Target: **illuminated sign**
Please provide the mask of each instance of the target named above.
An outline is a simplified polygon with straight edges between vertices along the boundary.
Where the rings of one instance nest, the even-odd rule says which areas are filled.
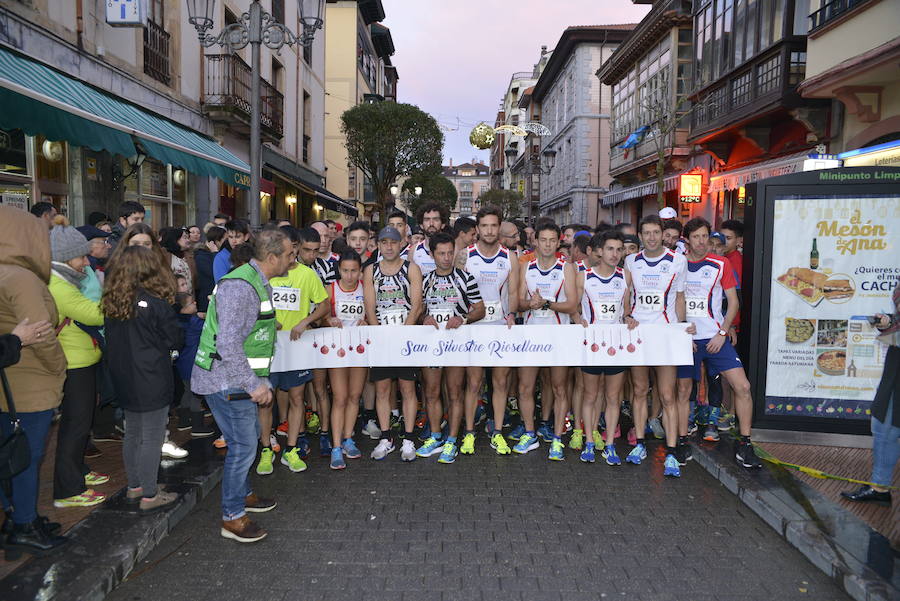
[[[682,203],[700,203],[702,200],[702,174],[697,173],[695,174],[683,174],[679,176],[679,198]]]
[[[738,203],[740,204],[744,204],[745,202],[746,194],[745,187],[741,186],[738,191]]]
[[[106,0],[106,23],[112,26],[125,27],[140,27],[146,25],[147,19],[147,0]]]

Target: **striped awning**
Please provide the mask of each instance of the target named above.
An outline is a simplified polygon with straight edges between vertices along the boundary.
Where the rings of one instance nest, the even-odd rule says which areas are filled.
[[[48,66],[0,46],[0,129],[20,129],[31,136],[39,134],[49,139],[129,157],[137,154],[136,141],[147,155],[199,175],[216,177],[231,185],[249,188],[249,165],[212,140],[57,71]]]
[[[603,196],[601,204],[605,207],[612,206],[621,202],[628,200],[657,194],[657,181],[654,179],[623,188],[611,190]],[[664,178],[664,191],[668,192],[677,189],[679,175],[672,175]]]

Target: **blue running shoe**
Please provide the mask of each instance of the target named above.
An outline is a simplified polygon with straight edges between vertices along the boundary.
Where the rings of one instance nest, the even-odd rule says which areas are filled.
[[[451,442],[446,442],[443,446],[438,462],[444,464],[450,464],[454,463],[457,455],[458,451],[457,445]]]
[[[708,413],[704,422],[704,424],[708,425],[717,426],[719,420],[721,416],[721,407],[709,407]]]
[[[696,425],[701,426],[709,423],[709,418],[710,412],[712,408],[708,405],[701,405],[698,409],[696,419]]]
[[[361,457],[361,452],[355,444],[352,438],[346,438],[342,443],[341,447],[343,451],[344,456],[350,459],[356,459]]]
[[[645,448],[643,444],[637,444],[632,450],[626,458],[626,462],[631,463],[635,465],[640,465],[643,460],[647,458],[647,453]]]
[[[416,452],[417,457],[429,457],[435,454],[441,453],[444,445],[443,440],[433,437],[429,437],[420,448]]]
[[[492,434],[494,431],[494,422],[493,418],[487,418],[485,425],[484,431],[488,434]]]
[[[668,454],[665,459],[664,466],[664,470],[663,474],[667,477],[680,477],[681,473],[680,470],[680,466],[677,458],[672,454]]]
[[[537,430],[537,434],[544,442],[549,443],[553,441],[553,433],[549,424],[550,423],[542,423]]]
[[[482,403],[478,403],[476,407],[474,423],[477,425],[481,424],[486,418],[486,411],[484,406]]]
[[[587,442],[580,456],[580,461],[587,463],[595,463],[595,445],[591,442]]]
[[[329,457],[332,452],[332,446],[329,435],[320,435],[320,457]]]
[[[345,469],[346,465],[343,458],[342,448],[338,447],[333,447],[330,453],[331,457],[330,462],[330,468],[334,470],[340,470]]]
[[[550,453],[549,451],[548,459],[552,461],[562,461],[565,459],[564,454],[564,446],[559,438],[554,438],[551,444]]]
[[[507,439],[519,441],[522,436],[525,432],[525,427],[523,424],[519,424],[507,435]]]
[[[526,432],[518,439],[518,443],[513,447],[513,451],[518,454],[525,454],[532,450],[539,448],[539,443],[538,439],[533,432],[531,433]]]
[[[432,437],[432,432],[426,428],[422,428],[419,432],[418,437],[417,435],[419,441],[424,442],[428,440]]]
[[[611,444],[606,446],[602,453],[603,458],[605,459],[607,464],[611,466],[621,466],[621,460],[617,454],[615,448],[615,446]]]
[[[305,433],[298,436],[296,444],[300,458],[305,460],[309,456],[310,450],[310,446]]]

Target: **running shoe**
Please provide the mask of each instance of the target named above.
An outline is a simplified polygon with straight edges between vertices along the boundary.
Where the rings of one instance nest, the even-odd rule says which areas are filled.
[[[513,451],[518,454],[526,454],[530,451],[539,448],[539,442],[537,436],[533,433],[526,432],[518,439],[518,443],[513,447]]]
[[[704,428],[703,439],[704,441],[713,442],[718,442],[720,439],[719,431],[715,424],[709,424]]]
[[[596,449],[600,450],[602,451],[605,446],[605,443],[599,431],[595,430],[592,433],[592,438]]]
[[[395,450],[395,447],[392,441],[388,439],[381,439],[371,454],[371,458],[375,460],[383,460],[387,455]]]
[[[638,444],[638,440],[636,436],[636,432],[634,426],[628,430],[626,437],[627,441],[629,445],[634,446]]]
[[[419,441],[424,442],[428,440],[428,439],[432,437],[432,432],[427,428],[418,429],[418,433],[417,437]]]
[[[188,451],[175,444],[175,443],[169,440],[167,436],[161,448],[161,456],[172,459],[185,459],[188,455]]]
[[[735,458],[738,464],[744,468],[757,469],[762,467],[762,462],[759,457],[758,457],[752,444],[748,442],[738,442],[736,446]]]
[[[568,433],[572,431],[574,427],[574,417],[571,413],[567,413],[566,417],[564,421],[564,433]]]
[[[647,458],[647,453],[644,444],[639,444],[634,447],[626,458],[626,462],[636,465],[640,465],[643,460]]]
[[[678,461],[679,465],[686,465],[689,458],[689,445],[682,443],[676,444],[674,455]]]
[[[584,445],[584,434],[583,430],[575,428],[572,432],[569,443],[569,448],[573,450],[581,450]]]
[[[281,422],[276,429],[276,434],[279,436],[287,436],[288,432],[288,421],[284,420],[286,421]]]
[[[659,417],[656,417],[648,421],[648,423],[654,437],[658,439],[662,439],[665,438],[665,431],[662,425],[661,421]]]
[[[507,436],[508,439],[516,441],[520,440],[523,435],[524,435],[526,431],[524,425],[520,423],[516,426],[510,432]]]
[[[503,426],[504,427],[508,427],[512,424],[510,419],[511,415],[509,410],[508,408],[504,411]]]
[[[722,412],[720,407],[709,407],[709,411],[703,424],[716,426],[718,422]]]
[[[450,442],[446,442],[443,446],[437,463],[448,464],[454,463],[458,452],[457,447],[454,443]]]
[[[415,446],[412,440],[408,439],[404,439],[402,442],[401,451],[401,457],[402,461],[407,462],[411,462],[415,460],[417,455]]]
[[[300,458],[304,460],[308,458],[310,452],[310,448],[308,440],[305,433],[299,435],[296,442],[296,448],[298,449]],[[272,446],[273,450],[277,453],[280,448],[277,450],[274,444]]]
[[[108,475],[96,472],[97,471],[89,471],[84,477],[85,485],[89,487],[101,485],[106,483],[111,479]]]
[[[711,408],[708,404],[706,405],[700,405],[698,408],[695,423],[698,427],[702,426],[709,423],[709,417]]]
[[[481,424],[485,420],[486,416],[486,412],[484,404],[481,402],[479,402],[476,407],[474,423],[476,426]]]
[[[595,463],[595,446],[592,442],[588,442],[585,446],[583,450],[580,455],[580,461],[587,463]]]
[[[688,434],[691,435],[691,427],[696,425],[698,415],[700,408],[699,404],[695,401],[690,401],[689,404],[688,427]]]
[[[306,411],[306,431],[312,434],[315,434],[319,432],[320,424],[320,417],[316,412],[312,411]]]
[[[227,443],[225,440],[224,436],[220,436],[213,441],[213,446],[218,449],[223,449],[227,448]]]
[[[320,457],[326,458],[330,456],[332,451],[332,446],[329,434],[320,434]]]
[[[350,459],[356,459],[361,457],[361,452],[356,445],[352,438],[347,438],[342,442],[341,446],[343,453],[343,455]],[[332,449],[332,456],[334,451]]]
[[[490,446],[495,450],[498,455],[509,455],[511,451],[504,437],[498,432],[493,434],[491,438]]]
[[[396,430],[400,430],[402,424],[400,416],[391,412],[389,420],[389,429]]]
[[[280,460],[281,464],[289,467],[291,472],[298,473],[306,470],[308,465],[300,458],[298,446],[282,454]],[[329,450],[329,456],[331,453]]]
[[[493,418],[487,418],[485,422],[485,425],[484,430],[486,434],[491,434],[494,430],[494,422]]]
[[[471,433],[467,433],[463,438],[462,444],[459,451],[461,454],[468,455],[473,455],[475,452],[475,435]]]
[[[367,435],[370,439],[375,440],[379,440],[381,437],[381,432],[380,428],[375,420],[369,419],[365,425],[362,430],[362,433]]]
[[[341,470],[346,468],[346,464],[343,458],[343,453],[341,447],[334,447],[331,451],[330,468],[333,470]]]
[[[269,440],[270,442],[270,446],[275,453],[281,452],[281,446],[274,434],[270,434]],[[298,437],[298,442],[300,439]],[[308,447],[307,450],[308,453]]]
[[[271,448],[262,449],[256,471],[257,475],[269,475],[273,473],[274,469],[273,463],[275,454]]]
[[[61,499],[55,499],[53,503],[54,507],[58,508],[75,507],[90,507],[102,503],[106,498],[106,496],[89,488],[80,494]]]
[[[424,443],[415,453],[419,457],[429,457],[433,455],[441,453],[444,445],[443,441],[432,436],[427,439]]]
[[[544,442],[549,443],[553,441],[553,433],[549,423],[544,423],[540,424],[540,425],[537,431],[537,434]]]
[[[614,444],[610,444],[604,449],[602,455],[608,465],[613,466],[621,466],[621,460],[617,454],[615,448]]]
[[[668,454],[665,459],[664,464],[664,470],[663,475],[667,477],[680,477],[681,475],[679,462],[677,458],[672,454]]]
[[[562,461],[565,459],[564,452],[565,447],[559,438],[554,438],[551,444],[550,450],[548,455],[548,459],[554,461]]]
[[[731,414],[727,413],[722,413],[719,418],[717,423],[717,427],[719,431],[726,431],[730,430],[734,427],[735,423],[735,416]]]
[[[423,411],[419,410],[417,413],[415,421],[415,428],[420,429],[424,429],[426,424],[428,420],[427,414]]]

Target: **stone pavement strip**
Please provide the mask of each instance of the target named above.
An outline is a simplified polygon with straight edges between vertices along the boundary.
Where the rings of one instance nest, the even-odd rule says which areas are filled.
[[[364,459],[349,461],[344,472],[331,472],[325,459],[311,458],[309,471],[294,475],[278,463],[272,477],[252,477],[258,493],[278,499],[277,510],[252,516],[271,534],[263,542],[247,546],[219,537],[219,489],[201,501],[107,599],[111,601],[346,600],[504,600],[621,599],[631,601],[846,600],[847,595],[700,466],[689,462],[680,480],[663,480],[659,445],[644,466],[609,467],[605,463],[583,464],[571,453],[563,464],[546,461],[547,445],[525,456],[496,457],[481,435],[475,457],[460,456],[454,465],[438,465],[435,457],[406,464],[400,461],[399,450],[380,463],[366,458],[372,444],[363,444]]]

